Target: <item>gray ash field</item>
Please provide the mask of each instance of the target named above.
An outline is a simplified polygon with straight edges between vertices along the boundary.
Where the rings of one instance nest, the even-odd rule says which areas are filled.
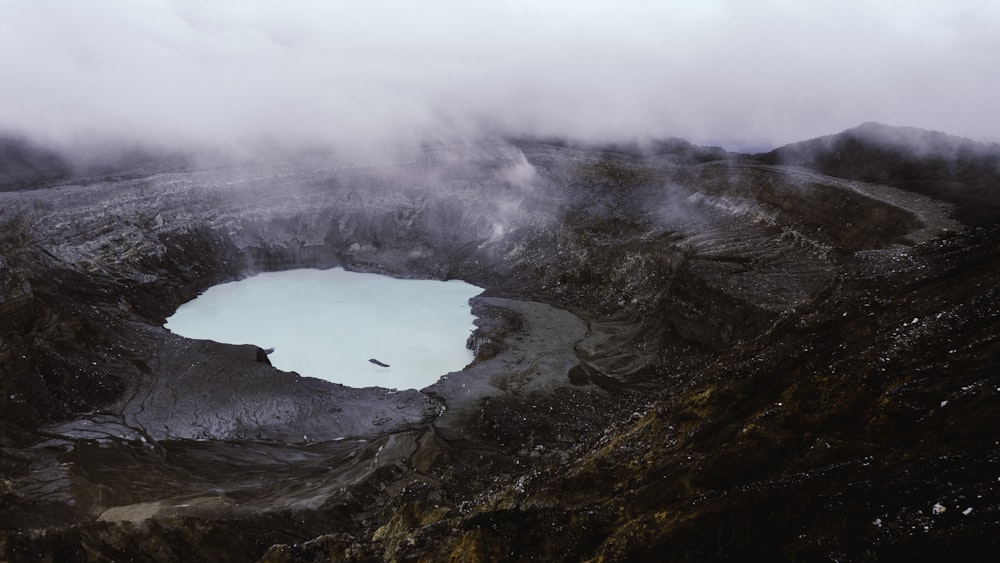
[[[120,175],[80,178],[49,153],[17,152],[16,176],[1,178],[0,208],[0,559],[12,561],[482,561],[993,560],[1000,538],[1000,148],[930,133],[869,125],[761,155],[739,155],[673,141],[636,149],[509,140],[458,151],[431,150],[386,164],[340,162],[319,157],[212,167],[147,162]],[[176,307],[216,283],[270,270],[332,266],[409,278],[461,279],[487,289],[472,301],[479,329],[468,340],[476,361],[423,390],[354,389],[274,369],[259,348],[184,339],[161,327]]]

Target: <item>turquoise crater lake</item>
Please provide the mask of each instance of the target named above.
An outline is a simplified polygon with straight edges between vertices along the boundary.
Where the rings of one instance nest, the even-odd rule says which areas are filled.
[[[474,327],[469,300],[483,289],[461,281],[408,280],[335,269],[327,270],[304,269],[260,274],[246,279],[214,286],[181,307],[167,321],[165,327],[180,336],[236,344],[251,344],[275,350],[268,357],[276,368],[356,387],[381,387],[403,389],[420,389],[436,382],[444,374],[461,369],[471,362],[474,354],[464,346]],[[375,359],[390,367],[379,366],[368,360]]]

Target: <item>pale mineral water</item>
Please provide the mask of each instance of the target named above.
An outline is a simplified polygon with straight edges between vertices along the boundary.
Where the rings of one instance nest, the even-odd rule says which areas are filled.
[[[401,389],[418,389],[436,382],[441,375],[461,369],[473,360],[473,353],[465,347],[466,339],[474,328],[469,299],[483,290],[462,281],[408,280],[373,274],[350,272],[337,268],[328,270],[303,269],[260,274],[243,280],[214,286],[181,307],[167,321],[166,328],[184,337],[236,344],[253,344],[265,349],[274,348],[268,359],[279,369],[357,387],[376,386]],[[384,368],[370,360],[389,365]]]

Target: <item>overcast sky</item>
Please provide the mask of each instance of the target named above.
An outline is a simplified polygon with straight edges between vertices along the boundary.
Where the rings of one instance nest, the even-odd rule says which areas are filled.
[[[430,138],[444,139],[488,133],[569,136],[587,140],[680,136],[701,143],[760,148],[836,132],[869,120],[934,129],[986,141],[1000,141],[1000,0],[728,0],[652,1],[522,0],[0,0],[0,129],[65,143],[81,139],[140,140],[173,146],[234,145],[259,143],[365,145]]]

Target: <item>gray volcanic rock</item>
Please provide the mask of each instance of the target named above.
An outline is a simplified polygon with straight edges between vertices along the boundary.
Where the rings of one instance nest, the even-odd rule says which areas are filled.
[[[94,559],[315,561],[334,560],[552,559],[660,560],[665,555],[698,560],[897,557],[933,559],[955,553],[972,560],[994,548],[998,509],[991,428],[997,420],[999,234],[985,207],[972,230],[943,191],[884,185],[672,142],[650,152],[524,142],[428,151],[382,164],[317,157],[158,173],[0,193],[0,553],[6,561]],[[355,389],[279,371],[260,359],[262,349],[181,338],[161,326],[176,307],[216,283],[278,269],[336,266],[403,277],[460,278],[487,289],[471,303],[479,319],[467,345],[477,353],[473,364],[422,390]]]

